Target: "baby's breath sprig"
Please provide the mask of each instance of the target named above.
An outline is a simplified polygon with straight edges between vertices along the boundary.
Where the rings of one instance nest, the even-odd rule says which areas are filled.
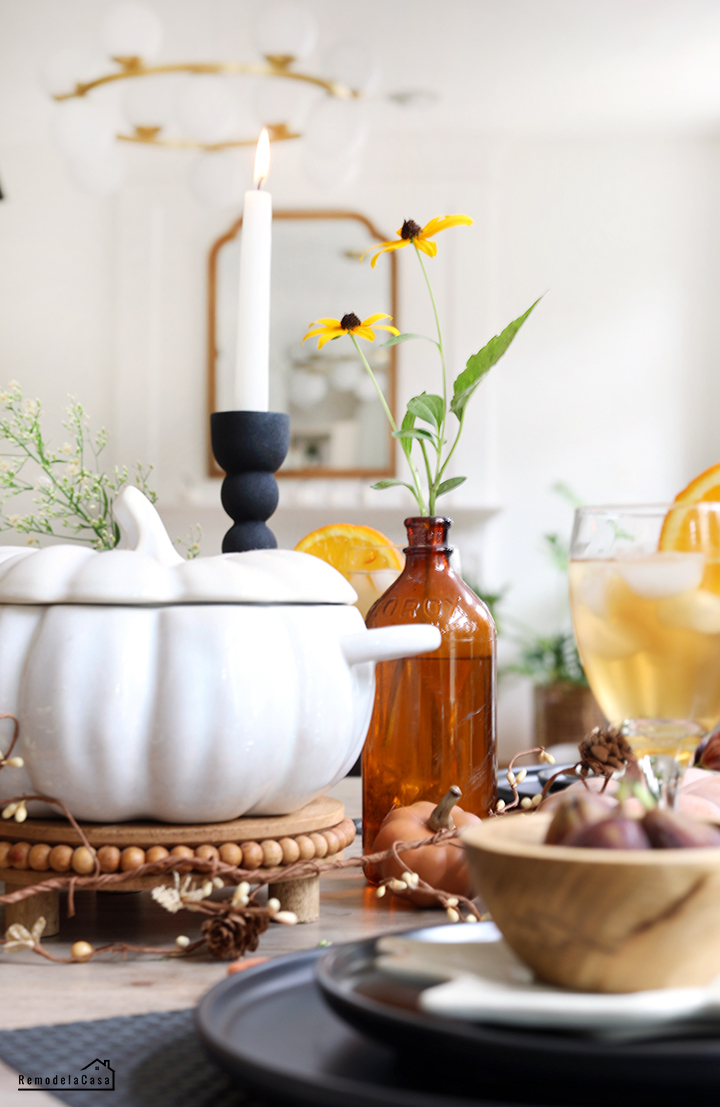
[[[202,536],[202,528],[199,523],[191,525],[186,534],[186,538],[176,538],[176,544],[181,547],[187,560],[192,560],[200,555]]]
[[[108,442],[104,428],[92,435],[83,405],[72,398],[63,424],[70,437],[59,450],[51,449],[41,424],[42,408],[39,400],[24,397],[20,385],[13,381],[0,392],[0,404],[5,408],[0,420],[0,466],[0,531],[12,529],[29,536],[29,544],[37,545],[40,537],[69,537],[75,541],[88,543],[98,550],[115,548],[121,536],[113,515],[113,503],[117,494],[131,479],[152,503],[157,498],[147,482],[153,468],[136,461],[132,476],[128,468],[115,466],[110,472],[101,471],[99,458]],[[7,504],[20,494],[32,494],[34,509],[23,514],[6,511]]]

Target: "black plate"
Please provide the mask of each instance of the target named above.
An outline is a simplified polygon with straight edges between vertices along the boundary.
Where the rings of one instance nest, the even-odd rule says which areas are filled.
[[[481,1086],[485,1095],[498,1100],[517,1098],[530,1103],[546,1104],[619,1105],[674,1104],[715,1105],[720,1102],[720,1039],[711,1036],[616,1043],[563,1033],[484,1025],[432,1016],[420,1010],[417,1000],[427,980],[400,981],[376,970],[376,938],[339,946],[329,951],[316,967],[319,986],[332,1008],[351,1025],[380,1042],[395,1047],[401,1057],[421,1059],[434,1071],[445,1069],[455,1074],[455,1090]],[[432,941],[478,941],[494,939],[498,932],[491,922],[474,926],[438,927],[408,932],[405,936]]]
[[[550,779],[562,770],[573,768],[575,763],[547,766],[540,768],[537,774],[537,778],[543,787]],[[553,792],[562,789],[574,783],[577,783],[578,777],[568,776],[564,774],[559,776],[549,791]]]
[[[220,1064],[238,1076],[242,1085],[285,1107],[295,1103],[312,1107],[499,1107],[490,1100],[479,1098],[483,1090],[483,1073],[479,1070],[467,1095],[458,1089],[455,1074],[428,1064],[417,1055],[406,1064],[386,1045],[377,1044],[354,1030],[328,1008],[315,981],[314,968],[324,949],[284,956],[224,980],[203,998],[197,1012],[198,1028],[206,1046]],[[506,1079],[506,1090],[511,1089],[512,1079]],[[518,1107],[516,1098],[509,1100]]]
[[[538,764],[529,766],[518,766],[516,772],[525,767],[527,774],[523,781],[516,786],[520,798],[529,797],[541,793],[547,780],[562,768],[571,766],[548,766],[544,764]],[[510,803],[513,799],[513,792],[506,779],[504,769],[499,776],[497,784],[497,790],[498,798]],[[576,781],[573,777],[562,776],[555,781],[550,790],[551,793],[562,790]]]

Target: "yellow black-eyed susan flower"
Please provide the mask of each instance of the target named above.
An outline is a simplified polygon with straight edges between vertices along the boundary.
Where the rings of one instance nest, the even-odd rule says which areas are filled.
[[[471,217],[461,214],[435,217],[422,228],[414,220],[405,220],[402,226],[396,233],[400,236],[399,241],[390,241],[372,246],[361,255],[361,262],[366,254],[377,251],[372,259],[371,264],[374,268],[381,253],[390,252],[411,244],[430,257],[435,257],[437,250],[437,244],[429,240],[435,235],[445,229],[459,225],[470,225],[474,222]]]
[[[375,338],[374,330],[381,329],[396,335],[400,333],[396,327],[378,324],[378,320],[393,318],[386,314],[376,314],[362,321],[353,313],[348,313],[339,320],[332,318],[321,318],[310,324],[311,328],[302,340],[303,344],[309,338],[318,336],[318,350],[322,348],[328,341],[338,338],[345,334],[351,334],[373,342]]]

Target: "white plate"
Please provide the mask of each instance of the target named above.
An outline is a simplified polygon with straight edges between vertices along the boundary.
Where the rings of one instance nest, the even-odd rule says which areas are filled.
[[[600,1037],[626,1040],[708,1028],[720,1028],[720,978],[704,988],[676,988],[621,994],[583,993],[540,983],[505,943],[498,931],[488,929],[488,941],[454,944],[451,937],[455,927],[447,927],[448,941],[440,943],[389,935],[378,940],[378,968],[395,976],[426,977],[440,982],[425,989],[419,1000],[422,1009],[437,1016],[498,1024],[580,1032]]]

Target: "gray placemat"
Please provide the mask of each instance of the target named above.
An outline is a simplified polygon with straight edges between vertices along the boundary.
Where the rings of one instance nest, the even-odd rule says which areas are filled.
[[[43,1077],[42,1089],[74,1107],[182,1107],[268,1107],[238,1087],[236,1082],[210,1059],[204,1049],[194,1023],[194,1009],[36,1027],[0,1032],[0,1055],[6,1064],[27,1079]],[[115,1082],[109,1095],[94,1095],[88,1084],[63,1090],[52,1082],[56,1074],[75,1075],[84,1069],[86,1076]],[[27,1103],[32,1107],[33,1097]]]

